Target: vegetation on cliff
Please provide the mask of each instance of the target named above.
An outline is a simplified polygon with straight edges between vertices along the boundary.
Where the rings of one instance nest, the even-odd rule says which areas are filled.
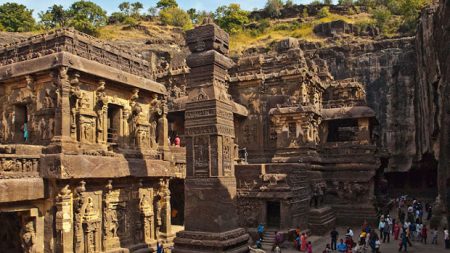
[[[142,37],[148,36],[153,30],[170,31],[174,26],[186,30],[202,22],[203,18],[207,16],[213,17],[217,24],[231,34],[231,50],[239,52],[250,46],[269,44],[273,41],[289,36],[310,41],[325,41],[325,38],[313,32],[315,26],[325,23],[340,20],[363,29],[368,26],[373,26],[378,28],[383,36],[411,35],[415,30],[420,10],[431,0],[339,0],[337,5],[332,5],[330,0],[313,1],[308,5],[297,5],[291,0],[268,0],[263,10],[248,11],[241,9],[240,5],[235,3],[219,7],[213,13],[194,9],[184,10],[180,8],[175,0],[161,0],[153,7],[144,12],[142,2],[123,2],[118,7],[118,11],[112,13],[108,16],[105,10],[92,2],[82,0],[73,3],[69,8],[65,9],[60,5],[53,5],[46,11],[40,13],[38,22],[33,17],[33,11],[23,5],[15,3],[6,3],[0,6],[0,30],[12,32],[41,31],[67,26],[72,26],[81,31],[102,38],[114,39]]]

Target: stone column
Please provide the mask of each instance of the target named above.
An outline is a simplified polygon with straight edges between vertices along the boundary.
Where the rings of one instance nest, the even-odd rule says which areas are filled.
[[[165,100],[163,100],[162,107],[162,114],[160,118],[158,120],[158,143],[160,151],[163,153],[163,159],[167,161],[167,160],[171,160],[171,156],[169,148],[168,133],[169,131],[168,126],[168,122],[167,117],[168,109],[165,103]]]
[[[61,190],[56,199],[56,206],[57,210],[55,219],[57,235],[56,236],[56,243],[57,247],[56,252],[61,253],[73,252],[73,237],[74,239],[73,230],[73,219],[72,215],[73,211],[72,206],[72,194],[70,190],[68,185]]]
[[[59,68],[53,77],[53,80],[56,84],[57,90],[55,91],[56,95],[55,116],[55,134],[52,140],[54,142],[60,142],[64,140],[70,140],[70,128],[71,130],[70,121],[71,117],[70,106],[70,92],[71,88],[69,79],[68,74],[68,67],[63,66]]]
[[[235,253],[248,251],[247,242],[249,237],[243,229],[238,227],[238,220],[236,206],[236,179],[234,175],[234,162],[233,151],[235,134],[232,108],[233,102],[228,95],[227,88],[228,70],[234,64],[228,56],[228,34],[221,29],[208,18],[198,27],[187,32],[187,43],[192,53],[187,59],[187,63],[191,70],[188,79],[188,100],[185,113],[187,164],[185,187],[185,231],[176,234],[174,253],[211,252],[231,252]]]

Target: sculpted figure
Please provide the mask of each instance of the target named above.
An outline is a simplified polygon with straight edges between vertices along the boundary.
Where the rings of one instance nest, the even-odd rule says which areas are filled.
[[[21,244],[22,248],[25,253],[34,253],[35,251],[35,239],[36,235],[35,234],[34,225],[33,221],[28,221],[24,226],[24,227],[21,232]]]

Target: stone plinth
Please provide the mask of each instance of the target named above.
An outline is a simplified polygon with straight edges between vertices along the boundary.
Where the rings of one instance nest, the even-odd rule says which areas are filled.
[[[313,234],[324,234],[331,230],[336,224],[336,215],[332,208],[327,206],[326,207],[318,208],[314,208],[310,209],[308,216],[309,215],[308,225],[311,230]]]

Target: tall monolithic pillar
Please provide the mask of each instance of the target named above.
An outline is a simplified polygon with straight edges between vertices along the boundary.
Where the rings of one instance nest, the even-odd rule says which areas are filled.
[[[185,113],[185,132],[187,156],[187,167],[185,185],[185,231],[178,233],[175,242],[174,253],[213,252],[248,252],[247,242],[249,238],[244,229],[238,227],[236,205],[236,179],[234,175],[234,127],[232,107],[232,102],[227,90],[228,69],[233,66],[233,62],[228,56],[228,34],[206,18],[202,25],[187,32],[187,43],[192,53],[187,59],[187,63],[191,70],[189,75],[187,91],[189,97]]]

